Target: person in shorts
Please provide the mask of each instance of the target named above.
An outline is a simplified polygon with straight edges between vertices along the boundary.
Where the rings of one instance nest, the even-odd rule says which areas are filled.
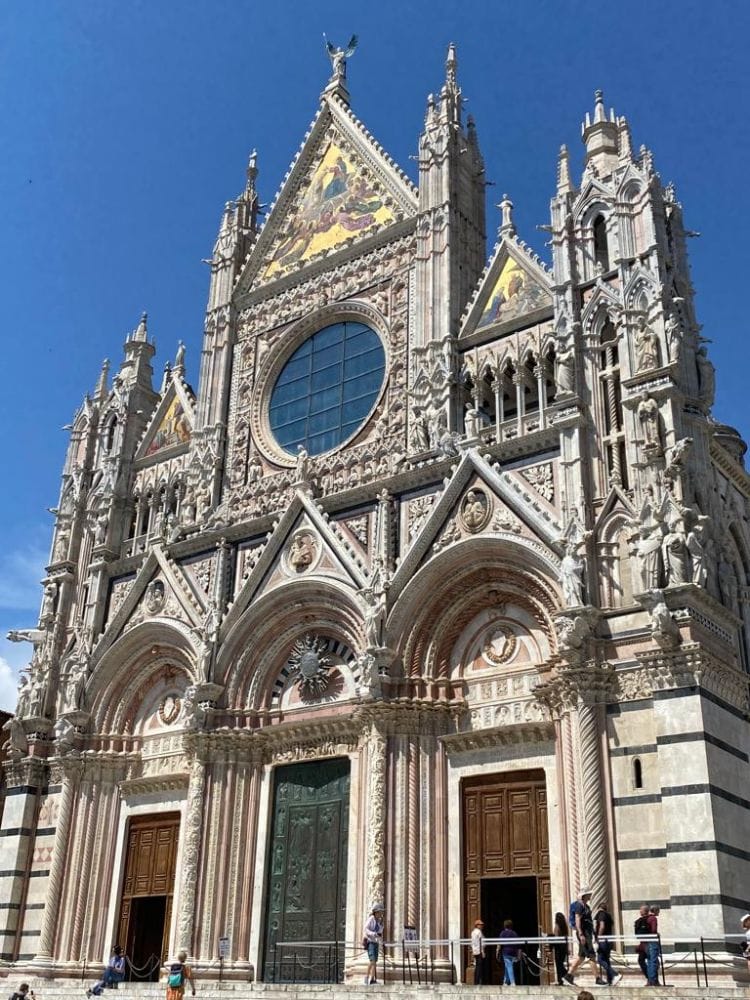
[[[569,967],[568,973],[563,979],[570,985],[574,985],[574,976],[582,964],[587,961],[591,963],[595,978],[598,978],[598,968],[593,940],[594,932],[593,915],[589,904],[592,894],[590,888],[584,886],[579,891],[577,899],[571,904],[570,913],[575,922],[571,929],[578,944],[578,954]]]
[[[366,949],[368,958],[368,965],[364,984],[372,985],[377,984],[376,976],[379,953],[379,947],[382,940],[384,925],[384,908],[382,903],[376,903],[372,906],[370,914],[364,925],[363,934],[363,943]]]

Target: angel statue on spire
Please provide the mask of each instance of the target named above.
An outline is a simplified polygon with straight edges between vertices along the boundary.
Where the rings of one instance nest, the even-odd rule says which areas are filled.
[[[357,34],[352,35],[345,49],[334,45],[329,41],[324,32],[323,37],[328,55],[331,60],[333,70],[332,79],[343,80],[346,78],[346,60],[352,56],[356,48],[358,41]]]

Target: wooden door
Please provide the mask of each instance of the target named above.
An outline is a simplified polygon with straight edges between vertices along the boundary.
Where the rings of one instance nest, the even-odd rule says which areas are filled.
[[[468,936],[474,923],[480,916],[482,878],[537,876],[538,910],[541,927],[547,929],[551,922],[546,788],[544,772],[535,770],[482,776],[465,780],[462,785],[464,897],[464,936]]]
[[[264,966],[265,981],[311,981],[332,979],[343,973],[343,943],[345,939],[345,925],[350,765],[348,759],[333,759],[278,768],[276,772],[266,895]],[[276,943],[296,942],[332,942],[329,946],[276,948]]]
[[[121,899],[118,940],[126,948],[132,948],[134,941],[140,940],[135,923],[138,911],[164,913],[160,930],[155,934],[151,931],[149,941],[160,941],[156,948],[161,948],[160,960],[165,960],[167,956],[180,821],[179,812],[154,815],[133,817],[128,822],[126,837],[127,847]],[[164,906],[148,911],[145,906],[136,907],[136,901],[154,898],[164,899]],[[129,957],[134,965],[140,967],[146,957],[130,953]],[[156,952],[150,944],[149,951]]]

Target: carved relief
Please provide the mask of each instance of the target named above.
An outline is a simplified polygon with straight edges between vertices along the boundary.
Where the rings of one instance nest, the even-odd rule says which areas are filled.
[[[500,665],[512,659],[517,647],[517,638],[514,632],[510,627],[500,624],[494,624],[486,633],[482,643],[482,655],[487,662],[492,665]]]
[[[481,531],[488,525],[492,512],[492,506],[486,492],[480,489],[475,488],[469,490],[463,498],[460,509],[460,520],[467,531],[473,534]]]
[[[179,717],[182,705],[179,695],[173,693],[169,693],[162,698],[157,713],[162,724],[168,726],[174,723]]]
[[[521,470],[521,474],[532,487],[545,499],[550,502],[554,502],[554,484],[553,467],[551,463],[544,464]]]
[[[162,610],[165,604],[166,598],[165,584],[162,580],[158,579],[149,583],[146,589],[145,594],[144,601],[146,608],[150,614],[156,614]]]
[[[315,535],[308,530],[300,530],[293,536],[286,553],[286,561],[292,572],[298,574],[302,573],[310,569],[314,563],[319,550],[319,544]]]
[[[431,511],[436,498],[434,494],[430,494],[412,499],[408,501],[408,509],[407,518],[409,539],[413,540],[421,530]]]

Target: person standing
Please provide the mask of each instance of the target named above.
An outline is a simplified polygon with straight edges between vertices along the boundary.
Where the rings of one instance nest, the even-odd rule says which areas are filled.
[[[604,976],[597,978],[597,985],[616,985],[622,980],[622,975],[615,973],[610,960],[612,948],[612,942],[608,939],[613,933],[614,919],[608,910],[607,903],[603,902],[600,906],[594,918],[595,930],[597,941],[597,962]]]
[[[474,985],[484,985],[485,948],[485,939],[483,931],[484,923],[479,919],[475,921],[471,936],[471,949],[474,960]]]
[[[504,965],[504,985],[515,985],[515,963],[519,960],[521,948],[516,944],[503,943],[501,947],[501,952]],[[513,921],[509,919],[505,919],[503,926],[503,930],[498,937],[501,939],[518,939],[518,935],[513,928]]]
[[[563,980],[570,985],[574,985],[574,976],[583,962],[587,961],[591,963],[595,977],[598,978],[598,970],[593,942],[594,929],[592,912],[589,903],[592,894],[588,887],[582,887],[579,892],[578,898],[572,903],[570,908],[571,920],[575,924],[570,928],[575,934],[578,944],[578,954],[571,964],[567,974]]]
[[[33,1000],[34,996],[34,992],[29,990],[29,984],[24,982],[19,985],[18,990],[13,992],[10,996],[10,1000]]]
[[[167,983],[166,1000],[183,1000],[186,982],[190,982],[192,997],[196,992],[192,968],[187,963],[187,953],[184,949],[177,954],[177,960],[165,967],[167,974]]]
[[[382,941],[384,926],[384,906],[380,903],[374,903],[365,923],[363,933],[368,959],[368,965],[364,984],[373,985],[377,984],[376,976],[380,945]]]
[[[659,986],[659,971],[660,945],[658,939],[648,941],[647,946],[647,964],[648,986]],[[650,935],[658,935],[658,917],[661,909],[656,905],[652,905],[649,909],[647,920]]]
[[[741,925],[745,933],[745,937],[746,941],[744,950],[743,951],[743,955],[747,962],[749,972],[750,970],[750,914],[746,913],[741,919]]]
[[[118,984],[125,979],[126,963],[126,958],[120,945],[115,945],[113,952],[108,963],[103,972],[101,979],[94,984],[91,988],[87,990],[87,996],[100,996],[105,987],[110,988],[117,988]]]
[[[567,973],[567,961],[569,953],[569,948],[568,939],[570,932],[567,921],[563,913],[559,912],[555,914],[555,919],[553,931],[553,936],[557,938],[563,938],[566,940],[557,942],[552,945],[556,974],[556,981],[558,986],[564,985],[564,981]]]
[[[639,914],[634,923],[634,934],[637,936],[644,935],[649,933],[649,925],[648,921],[649,909],[648,904],[642,904],[639,910]],[[636,950],[638,963],[644,977],[648,982],[647,955],[647,942],[640,939]]]

